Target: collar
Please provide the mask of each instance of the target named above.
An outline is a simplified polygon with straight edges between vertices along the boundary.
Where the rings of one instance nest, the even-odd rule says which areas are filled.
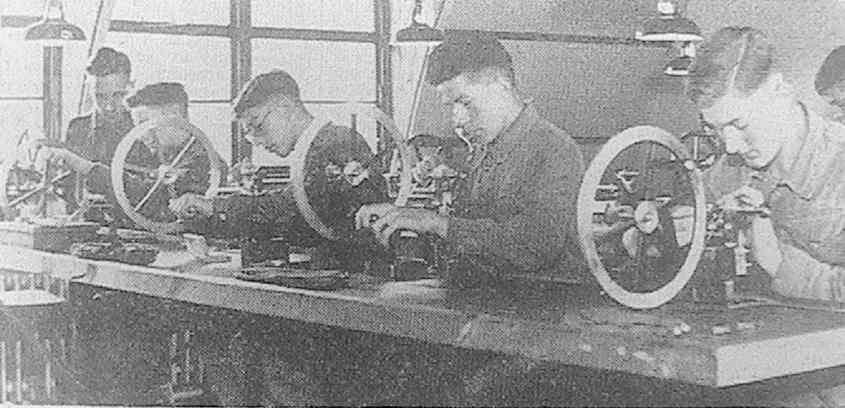
[[[480,153],[471,155],[471,162],[477,165],[489,154],[490,147],[497,146],[496,152],[501,155],[498,159],[500,162],[506,160],[507,154],[515,148],[517,144],[531,129],[539,119],[539,115],[532,104],[526,103],[521,111],[513,121],[498,135],[486,143],[474,149],[474,151]]]
[[[809,110],[803,103],[798,102],[805,114],[806,132],[795,142],[800,143],[800,147],[792,162],[785,167],[785,174],[780,178],[779,182],[786,185],[793,191],[805,199],[811,199],[823,191],[830,176],[829,171],[831,162],[840,159],[836,156],[842,152],[831,148],[829,141],[829,134],[832,130],[833,123],[826,120],[816,113]]]

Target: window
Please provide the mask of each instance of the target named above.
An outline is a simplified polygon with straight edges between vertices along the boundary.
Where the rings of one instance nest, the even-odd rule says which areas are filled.
[[[252,25],[262,27],[280,27],[302,29],[336,30],[373,32],[374,22],[373,0],[252,0]]]
[[[255,39],[253,43],[253,73],[258,74],[276,68],[285,70],[295,78],[301,87],[303,100],[360,101],[375,101],[376,82],[375,77],[375,48],[374,44],[313,41],[298,41],[267,39]]]
[[[336,124],[348,126],[350,121],[348,112],[343,112],[345,101],[376,104],[375,44],[317,41],[265,39],[254,39],[252,43],[253,59],[253,73],[257,74],[276,69],[285,70],[296,79],[301,89],[302,98],[310,112],[318,116],[331,118]],[[253,147],[254,162],[260,164],[281,164],[285,161],[259,147]],[[376,144],[375,125],[359,118],[358,128],[373,148]]]
[[[111,32],[106,39],[106,44],[126,53],[131,59],[135,86],[139,89],[145,85],[158,82],[179,82],[183,84],[191,100],[230,100],[230,50],[228,38],[196,37],[177,35]]]
[[[25,131],[29,131],[31,135],[39,135],[43,134],[42,106],[42,100],[0,100],[0,140],[0,146],[4,146],[2,154],[0,156],[0,160],[4,159],[9,155],[14,153],[13,147],[17,145],[20,135]]]
[[[228,25],[230,9],[229,0],[120,0],[115,2],[112,18],[116,20],[124,20],[154,22],[162,22],[174,24],[205,24]]]

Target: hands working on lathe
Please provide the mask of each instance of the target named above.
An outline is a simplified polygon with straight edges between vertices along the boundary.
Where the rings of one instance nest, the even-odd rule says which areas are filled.
[[[213,215],[213,203],[211,199],[195,193],[186,193],[179,197],[171,200],[168,207],[172,213],[181,219],[192,219],[200,217],[209,217]]]
[[[86,159],[66,148],[61,147],[49,144],[49,142],[39,140],[34,142],[30,149],[35,152],[35,168],[42,169],[46,168],[48,164],[63,164],[67,166],[72,170],[84,175],[89,173],[96,163]]]
[[[731,211],[751,213],[752,218],[748,233],[751,245],[751,251],[757,263],[771,276],[775,275],[783,259],[780,247],[768,209],[765,205],[765,198],[762,192],[752,187],[745,185],[717,200],[717,205],[726,210]]]
[[[379,203],[362,206],[356,213],[355,224],[356,229],[371,228],[376,234],[379,241],[383,246],[388,247],[390,237],[395,231],[408,230],[420,233],[434,233],[445,239],[448,231],[448,218],[439,215],[434,211],[418,208],[398,207],[390,203]]]

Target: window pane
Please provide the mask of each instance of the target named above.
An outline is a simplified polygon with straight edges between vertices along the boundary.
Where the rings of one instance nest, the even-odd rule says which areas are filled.
[[[230,12],[229,0],[120,0],[115,2],[112,19],[159,22],[166,22],[176,24],[207,24],[228,25]]]
[[[374,31],[373,0],[252,0],[252,25],[259,26],[350,31]]]
[[[42,101],[0,101],[0,146],[4,146],[0,159],[13,151],[12,147],[16,145],[21,133],[28,130],[31,135],[43,135],[42,105]]]
[[[322,118],[327,118],[337,125],[351,127],[352,118],[349,111],[345,105],[333,104],[306,104],[307,109],[316,116]],[[257,146],[253,146],[253,163],[260,165],[290,165],[289,159],[282,158],[277,155]],[[367,118],[358,117],[356,120],[356,130],[363,135],[373,151],[375,151],[376,141],[376,128],[375,121]]]
[[[192,100],[230,100],[230,55],[229,40],[225,38],[201,37],[155,34],[110,32],[106,39],[106,44],[127,53],[132,61],[132,69],[137,90],[150,83],[166,81],[181,82]]]
[[[11,30],[4,34],[0,43],[0,95],[8,97],[25,97],[42,96],[42,46],[22,40],[23,34],[20,30]]]
[[[2,7],[2,14],[6,15],[41,16],[44,11],[44,1],[5,1],[0,4]]]
[[[190,121],[204,132],[212,142],[215,148],[227,164],[231,162],[231,116],[232,110],[230,104],[198,104],[194,103],[189,106]]]
[[[256,75],[276,68],[285,70],[297,80],[304,100],[363,101],[374,101],[376,93],[375,70],[375,48],[374,44],[263,39],[257,39],[252,42],[253,51],[252,72]]]

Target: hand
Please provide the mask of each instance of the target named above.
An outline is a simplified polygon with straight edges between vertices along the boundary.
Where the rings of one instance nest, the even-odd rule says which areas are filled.
[[[420,233],[434,233],[444,238],[446,237],[448,229],[448,218],[437,215],[434,211],[417,208],[397,208],[388,212],[374,222],[372,222],[370,226],[376,233],[383,246],[389,247],[389,240],[392,234],[399,230],[408,230]]]
[[[378,203],[374,204],[363,205],[356,213],[355,218],[355,228],[360,229],[370,227],[372,222],[397,208],[396,206],[391,203]]]
[[[716,204],[723,209],[731,211],[753,211],[758,210],[763,206],[765,199],[762,192],[751,187],[747,186],[743,186],[733,192],[726,195],[719,199]]]
[[[170,200],[169,207],[170,211],[174,213],[178,218],[185,219],[190,219],[198,217],[210,217],[213,213],[213,204],[211,199],[192,193],[187,193],[175,199]]]
[[[36,164],[37,168],[45,168],[47,163],[53,164],[56,163],[63,163],[78,173],[85,175],[89,173],[96,163],[85,159],[73,152],[65,148],[45,146],[41,146],[36,153]]]

